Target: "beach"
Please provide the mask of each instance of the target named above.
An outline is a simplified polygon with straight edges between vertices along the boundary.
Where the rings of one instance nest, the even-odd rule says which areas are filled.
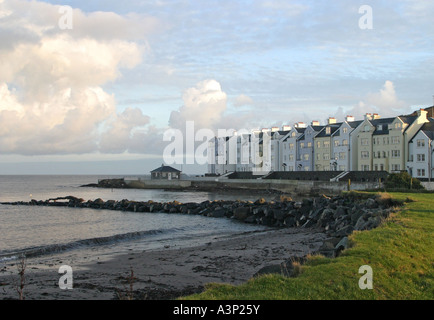
[[[303,228],[286,228],[282,229],[260,230],[220,238],[199,246],[177,248],[168,246],[163,249],[138,252],[134,251],[114,256],[90,255],[86,262],[78,264],[73,260],[68,260],[68,254],[26,260],[25,281],[23,295],[25,300],[101,300],[124,299],[169,300],[194,293],[201,292],[208,283],[224,283],[238,285],[251,279],[258,271],[267,266],[279,264],[293,257],[300,257],[316,252],[327,238],[326,234],[317,229]],[[17,260],[5,264],[0,271],[0,299],[19,299],[16,288],[19,283]],[[59,269],[64,263],[72,267],[72,290],[60,290],[59,280],[63,274],[59,274]]]

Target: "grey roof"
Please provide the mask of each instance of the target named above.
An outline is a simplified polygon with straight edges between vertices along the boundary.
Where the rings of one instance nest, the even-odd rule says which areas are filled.
[[[428,118],[429,122],[425,123],[420,129],[414,136],[410,142],[412,142],[415,136],[421,131],[426,135],[429,139],[434,140],[434,118]]]
[[[363,120],[359,120],[357,121],[347,122],[351,128],[355,129],[356,128],[363,122]]]
[[[167,172],[171,172],[180,173],[181,171],[169,166],[166,166],[162,165],[162,166],[150,172],[152,173]]]
[[[339,129],[342,123],[335,123],[337,124],[333,124],[325,126],[316,137],[328,137],[332,135]],[[332,128],[331,129],[329,134],[326,133],[326,128],[328,127]]]
[[[374,135],[382,135],[387,134],[389,133],[388,124],[390,124],[397,118],[385,118],[383,119],[379,118],[381,119],[369,120],[369,122],[376,128],[373,134]],[[379,125],[382,125],[382,129],[380,131],[378,128]]]

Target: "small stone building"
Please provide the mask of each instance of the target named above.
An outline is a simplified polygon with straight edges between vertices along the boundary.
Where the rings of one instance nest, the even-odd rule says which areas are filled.
[[[162,166],[152,171],[151,172],[151,179],[154,180],[180,180],[181,176],[181,171],[169,166],[165,166],[163,163]]]

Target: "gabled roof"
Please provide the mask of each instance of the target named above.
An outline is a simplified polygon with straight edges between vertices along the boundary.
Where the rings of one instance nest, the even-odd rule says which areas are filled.
[[[169,166],[166,166],[162,165],[162,166],[150,172],[153,173],[165,172],[167,173],[172,172],[176,173],[180,173],[181,171]]]
[[[335,123],[337,124],[326,125],[316,136],[316,138],[325,137],[329,137],[333,135],[340,127],[342,123]],[[329,126],[331,128],[330,133],[327,133],[326,130]]]
[[[411,143],[417,135],[421,130],[429,139],[434,140],[434,119],[432,118],[428,118],[429,122],[425,123],[420,129],[414,136],[410,141]]]
[[[363,121],[364,120],[359,120],[357,121],[347,122],[350,127],[354,129],[358,127]]]

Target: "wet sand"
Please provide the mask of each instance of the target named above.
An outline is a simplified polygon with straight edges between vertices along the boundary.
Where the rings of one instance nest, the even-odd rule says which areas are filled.
[[[250,279],[263,267],[283,262],[291,257],[314,253],[320,248],[327,236],[318,230],[289,228],[253,232],[217,240],[197,247],[181,248],[166,248],[161,250],[138,252],[131,252],[108,258],[100,257],[95,253],[86,263],[78,265],[58,258],[45,257],[44,262],[28,259],[25,272],[26,280],[24,290],[25,300],[108,300],[129,298],[151,300],[169,300],[194,293],[201,292],[207,283],[225,283],[237,285],[245,282]],[[0,266],[0,299],[18,299],[16,288],[19,282],[18,271],[15,262]],[[73,290],[63,290],[59,289],[59,280],[62,275],[57,272],[62,263],[71,265],[73,269]]]

